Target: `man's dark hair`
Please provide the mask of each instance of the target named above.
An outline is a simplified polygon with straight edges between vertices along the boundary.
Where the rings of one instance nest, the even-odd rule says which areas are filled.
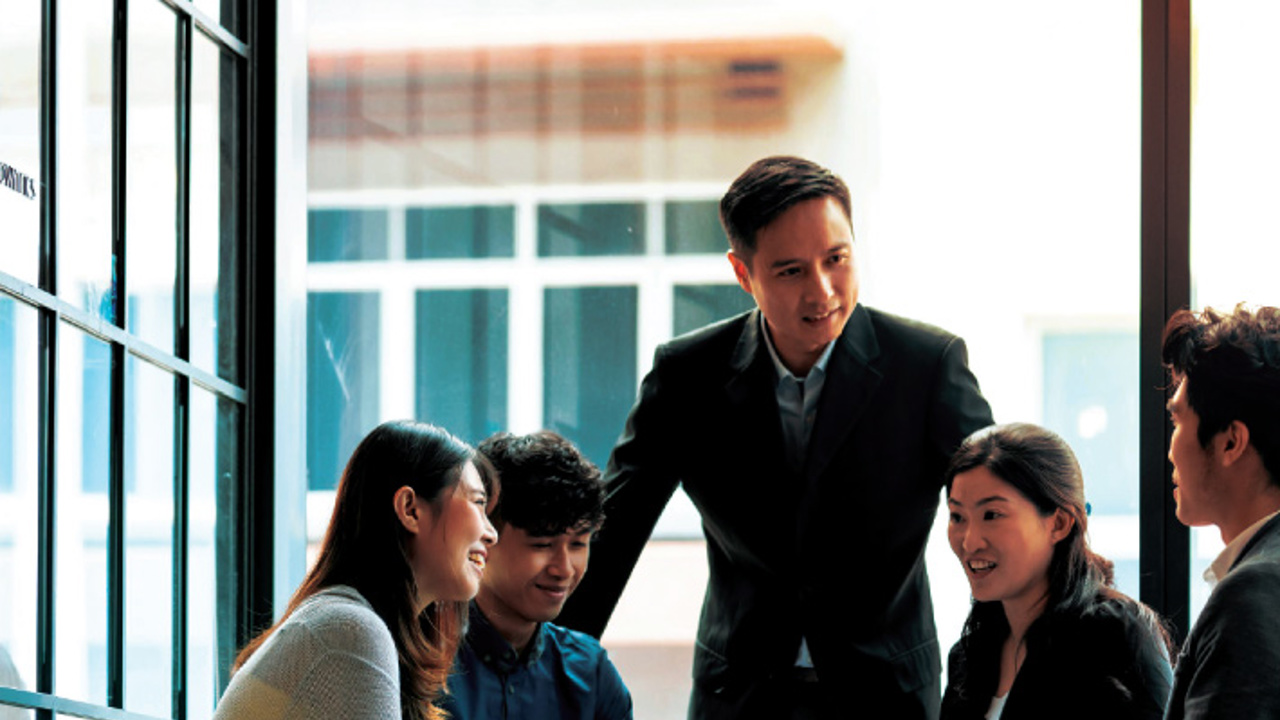
[[[749,261],[756,250],[756,233],[798,202],[815,198],[832,197],[839,202],[847,218],[852,224],[850,191],[842,179],[831,171],[811,161],[792,156],[773,156],[756,161],[733,182],[720,202],[720,219],[733,251]]]
[[[582,455],[572,443],[555,432],[544,430],[526,435],[497,434],[483,441],[477,449],[497,470],[502,486],[499,502],[489,516],[499,531],[504,524],[509,524],[535,536],[548,537],[569,531],[580,532],[597,530],[603,521],[605,492],[599,469]]]
[[[1241,303],[1228,315],[1209,308],[1198,314],[1184,309],[1175,313],[1166,324],[1162,344],[1162,360],[1175,378],[1183,381],[1188,404],[1198,417],[1198,441],[1206,449],[1214,436],[1238,420],[1249,429],[1249,441],[1259,453],[1272,482],[1280,485],[1280,323],[1280,309],[1263,306],[1252,312]]]

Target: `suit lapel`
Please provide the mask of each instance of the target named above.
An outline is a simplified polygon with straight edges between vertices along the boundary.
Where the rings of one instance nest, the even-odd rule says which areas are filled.
[[[742,423],[750,429],[751,443],[744,446],[754,448],[761,460],[770,466],[785,467],[781,424],[775,390],[777,380],[760,333],[760,318],[758,309],[749,314],[730,363],[731,376],[725,386],[730,411],[729,420]]]
[[[880,351],[868,312],[859,304],[846,325],[829,360],[814,427],[810,438],[805,467],[805,476],[809,484],[822,473],[842,445],[882,380],[882,374],[871,365]]]

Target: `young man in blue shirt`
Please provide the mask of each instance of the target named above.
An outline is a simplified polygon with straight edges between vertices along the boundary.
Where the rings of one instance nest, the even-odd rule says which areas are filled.
[[[457,656],[444,707],[455,720],[538,720],[544,718],[631,719],[631,696],[601,645],[591,636],[551,624],[587,570],[591,538],[603,520],[604,490],[599,471],[569,441],[550,431],[521,436],[502,433],[485,440],[478,448],[500,473],[501,493],[490,519],[499,532],[499,542],[491,548],[479,593],[471,605],[468,629]]]

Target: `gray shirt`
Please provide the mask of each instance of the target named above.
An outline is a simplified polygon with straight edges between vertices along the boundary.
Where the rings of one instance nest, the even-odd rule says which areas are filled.
[[[214,720],[379,720],[401,718],[398,656],[390,630],[367,602],[354,588],[334,585],[306,599],[234,675],[215,711]]]
[[[785,366],[773,345],[764,315],[760,313],[761,330],[778,378],[775,390],[784,437],[784,448],[791,467],[798,472],[802,470],[826,374],[826,368],[835,345],[834,341],[830,342],[814,365],[804,378],[798,378]],[[802,637],[795,665],[802,667],[813,667],[806,640]]]

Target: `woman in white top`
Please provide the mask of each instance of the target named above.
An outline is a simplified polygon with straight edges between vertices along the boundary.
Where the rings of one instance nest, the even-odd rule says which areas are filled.
[[[970,582],[973,605],[961,638],[951,651],[941,717],[946,720],[1080,719],[1160,720],[1167,701],[1171,679],[1169,638],[1151,609],[1113,589],[1113,563],[1091,551],[1086,534],[1088,521],[1081,470],[1071,449],[1059,436],[1042,427],[1022,423],[988,427],[966,438],[953,458],[946,477],[950,543]]]
[[[452,664],[468,602],[477,592],[489,548],[498,537],[486,514],[496,494],[494,473],[472,448],[440,428],[410,421],[395,421],[376,427],[354,450],[338,486],[333,513],[318,558],[289,603],[282,619],[247,645],[237,657],[235,673],[214,714],[218,720],[387,719],[434,720],[443,716],[435,704]]]

